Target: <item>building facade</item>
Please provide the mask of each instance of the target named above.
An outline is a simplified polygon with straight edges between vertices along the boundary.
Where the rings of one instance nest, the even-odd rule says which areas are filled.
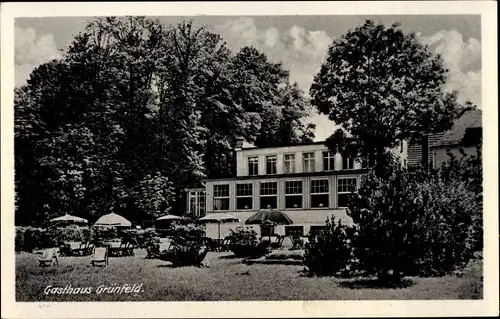
[[[228,213],[239,218],[242,224],[256,211],[264,209],[277,209],[285,212],[293,220],[293,225],[276,227],[274,232],[284,235],[304,235],[325,225],[326,218],[334,216],[338,218],[345,224],[353,223],[345,211],[349,194],[356,191],[360,187],[361,177],[368,171],[364,162],[357,159],[343,157],[328,150],[323,141],[308,144],[282,147],[268,147],[260,148],[238,144],[236,148],[236,176],[231,178],[206,180],[205,189],[196,189],[188,190],[188,214],[196,216],[218,212]],[[399,155],[402,164],[406,164],[406,144],[403,143],[395,152]],[[263,235],[261,227],[255,229]]]
[[[449,161],[451,153],[455,158],[459,159],[464,155],[469,156],[473,155],[475,156],[480,155],[480,150],[482,146],[482,110],[473,110],[465,113],[457,120],[449,131],[436,134],[424,135],[420,143],[413,143],[408,146],[408,166],[422,166],[429,169],[438,169],[445,163]]]

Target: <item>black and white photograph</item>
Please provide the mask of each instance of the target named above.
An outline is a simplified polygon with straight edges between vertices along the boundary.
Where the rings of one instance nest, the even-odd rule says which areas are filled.
[[[9,131],[2,129],[2,243],[2,264],[9,248],[9,274],[13,304],[84,307],[81,313],[50,311],[51,317],[132,316],[123,308],[141,304],[134,316],[147,316],[148,302],[162,302],[163,315],[187,316],[189,302],[212,307],[212,316],[223,316],[224,302],[331,301],[332,305],[307,312],[305,304],[294,304],[307,316],[327,315],[336,302],[456,301],[463,305],[485,302],[469,313],[447,306],[451,314],[477,314],[489,311],[498,314],[498,162],[497,127],[496,42],[493,59],[486,52],[485,11],[497,11],[495,2],[481,1],[474,7],[427,13],[386,9],[355,11],[368,3],[315,3],[315,9],[303,11],[270,3],[268,14],[263,3],[211,3],[179,15],[181,3],[169,12],[167,4],[125,4],[130,10],[90,3],[89,14],[75,2],[71,14],[50,14],[52,4],[46,2],[42,16],[20,14],[10,18],[10,40],[2,32],[2,125],[10,121]],[[255,316],[290,316],[286,304],[276,303],[273,309]],[[121,312],[82,312],[105,302]],[[258,302],[240,309],[235,316],[245,316],[260,307]],[[169,304],[182,304],[187,312],[168,312]],[[44,317],[42,307],[30,316]],[[8,167],[12,180],[4,179]],[[11,100],[3,104],[7,90]],[[7,79],[5,65],[12,69]],[[485,73],[495,77],[485,82]],[[3,148],[8,137],[11,147]]]

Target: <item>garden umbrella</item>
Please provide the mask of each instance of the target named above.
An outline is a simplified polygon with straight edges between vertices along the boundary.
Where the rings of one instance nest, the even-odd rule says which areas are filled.
[[[66,213],[65,215],[55,218],[54,218],[49,221],[54,222],[58,222],[77,223],[88,223],[88,220],[80,217],[70,215]]]
[[[115,213],[110,213],[99,218],[94,225],[95,226],[101,226],[116,227],[120,226],[125,227],[130,227],[132,223],[123,217]]]
[[[218,238],[220,241],[220,224],[226,222],[238,222],[241,220],[240,219],[234,216],[228,214],[218,213],[212,213],[214,214],[209,214],[197,220],[200,222],[205,223],[217,223],[218,225]]]
[[[276,225],[289,225],[294,223],[287,214],[281,211],[277,210],[260,210],[248,218],[245,222],[245,224],[250,225],[257,225],[273,223]]]
[[[293,222],[288,215],[281,211],[277,210],[262,210],[257,212],[248,218],[245,222],[245,224],[250,225],[268,225],[272,226],[279,225],[288,225],[293,224]],[[269,231],[269,241],[271,236]]]
[[[165,215],[156,219],[157,221],[164,220],[180,220],[184,219],[183,217],[175,215],[168,214],[166,215]]]

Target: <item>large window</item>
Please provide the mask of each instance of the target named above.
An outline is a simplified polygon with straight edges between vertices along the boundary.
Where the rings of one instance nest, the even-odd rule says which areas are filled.
[[[270,175],[272,174],[276,174],[277,172],[277,168],[276,166],[277,162],[277,158],[274,154],[273,156],[266,156],[266,174]]]
[[[337,183],[337,206],[340,207],[347,207],[349,196],[352,192],[356,192],[357,190],[357,178],[355,177],[349,177],[345,178],[338,178]]]
[[[189,213],[194,216],[203,216],[205,213],[205,192],[203,191],[190,191],[189,194],[189,201],[190,205],[189,209]]]
[[[312,153],[304,153],[303,156],[303,171],[306,172],[314,172],[315,170],[315,162],[314,153],[310,152]]]
[[[311,180],[310,191],[311,189],[311,208],[319,208],[323,207],[328,208],[329,206],[329,179],[319,179],[317,180]]]
[[[258,175],[258,157],[249,157],[248,160],[248,171],[250,176]]]
[[[285,154],[284,157],[284,172],[287,173],[295,173],[295,154]]]
[[[252,183],[246,183],[244,184],[237,184],[236,187],[236,207],[239,211],[240,210],[252,209],[253,197],[253,187]]]
[[[260,208],[263,209],[270,209],[277,208],[277,182],[261,182],[260,185]]]
[[[300,237],[304,236],[304,227],[302,226],[285,226],[285,236],[293,237],[294,236],[300,236]]]
[[[229,185],[227,184],[223,184],[219,185],[214,185],[214,194],[213,199],[214,207],[214,211],[222,211],[229,210]]]
[[[323,154],[323,170],[326,171],[333,171],[335,168],[335,155],[333,152],[329,151],[324,151]]]
[[[326,226],[310,226],[310,229],[309,234],[312,236],[316,236],[321,232],[326,229]]]
[[[303,196],[302,185],[302,181],[298,180],[299,181],[285,181],[285,207],[288,208],[302,208]]]
[[[342,156],[342,169],[348,170],[350,169],[354,169],[354,159],[350,157],[346,156]]]

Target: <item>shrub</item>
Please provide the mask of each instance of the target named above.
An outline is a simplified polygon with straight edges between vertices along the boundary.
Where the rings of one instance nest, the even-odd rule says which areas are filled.
[[[309,236],[309,241],[305,246],[304,262],[310,275],[325,276],[339,275],[345,268],[352,257],[352,250],[350,246],[352,229],[346,226],[341,224],[340,220],[336,222],[334,218],[326,220],[326,228],[314,234]]]
[[[204,230],[201,226],[194,224],[190,224],[186,225],[177,225],[172,228],[171,246],[169,250],[160,253],[160,259],[172,262],[173,266],[181,266],[200,265],[203,261],[208,251],[207,247],[203,243]]]
[[[233,253],[239,257],[259,257],[263,256],[269,252],[269,248],[267,243],[258,241],[257,233],[251,228],[240,226],[230,232],[229,238],[231,238],[231,243],[230,248]]]
[[[396,170],[384,181],[372,174],[366,176],[358,193],[351,197],[348,207],[348,213],[357,225],[357,234],[354,238],[355,255],[359,259],[361,268],[369,274],[377,275],[379,279],[386,281],[400,281],[404,275],[442,275],[464,265],[472,255],[470,241],[472,220],[471,215],[476,208],[475,195],[467,188],[467,184],[457,178],[451,179],[445,178],[438,173],[429,174],[420,171],[410,172],[403,170]]]

